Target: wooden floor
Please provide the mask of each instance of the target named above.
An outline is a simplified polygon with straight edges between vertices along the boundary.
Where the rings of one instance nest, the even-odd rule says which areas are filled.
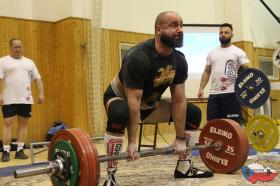
[[[179,186],[183,185],[206,186],[246,186],[252,185],[252,184],[243,177],[240,170],[231,174],[215,174],[214,178],[200,179],[175,179],[173,176],[174,169],[177,161],[177,156],[164,155],[166,156],[158,156],[142,158],[136,161],[130,162],[124,161],[126,160],[119,161],[118,172],[118,178],[120,186],[139,186],[162,185]],[[11,176],[9,177],[0,177],[0,185],[10,186],[8,185],[48,186],[52,185],[48,175],[39,175],[41,176],[36,176],[25,178],[16,179]],[[31,159],[23,160],[13,160],[14,152],[11,153],[11,162],[0,162],[0,168],[3,167],[27,164],[31,163]],[[167,147],[174,137],[171,134],[164,137],[158,136],[158,140],[157,147]],[[258,160],[259,163],[277,170],[279,175],[280,173],[280,161],[262,161]],[[280,175],[271,182],[258,182],[254,185],[261,185],[280,186]],[[104,155],[104,147],[103,140],[95,141],[99,155]],[[46,151],[35,156],[35,162],[47,161],[47,151]],[[101,172],[100,185],[102,185],[106,176],[106,163],[101,163]],[[193,158],[195,165],[200,168],[207,169],[200,158]],[[144,137],[144,143],[151,143],[153,136]],[[246,165],[257,161],[255,160],[247,160]],[[29,150],[27,149],[24,151],[29,155]],[[280,148],[280,143],[278,143],[277,148]]]

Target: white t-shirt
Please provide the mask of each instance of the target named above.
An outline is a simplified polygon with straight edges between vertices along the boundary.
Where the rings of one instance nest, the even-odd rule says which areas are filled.
[[[207,59],[206,65],[211,65],[211,81],[210,94],[230,93],[234,92],[234,84],[237,77],[238,68],[243,64],[248,63],[249,63],[249,61],[247,57],[245,52],[241,49],[233,45],[230,46],[226,48],[218,47],[214,49],[208,54]]]
[[[0,77],[3,81],[2,93],[3,101],[3,105],[14,104],[33,104],[33,99],[31,91],[31,79],[40,79],[41,77],[33,61],[32,60],[22,56],[20,59],[16,59],[8,55],[0,58]]]

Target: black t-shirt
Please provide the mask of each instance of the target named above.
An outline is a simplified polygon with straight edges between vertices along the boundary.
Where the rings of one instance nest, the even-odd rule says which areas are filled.
[[[174,49],[170,55],[166,57],[163,57],[158,54],[155,49],[155,39],[151,39],[133,47],[132,47],[124,57],[121,69],[118,75],[121,82],[126,86],[137,89],[143,89],[142,102],[149,107],[149,106],[153,106],[157,100],[159,100],[164,91],[172,84],[181,84],[187,79],[188,75],[188,67],[187,62],[184,55],[180,52]]]

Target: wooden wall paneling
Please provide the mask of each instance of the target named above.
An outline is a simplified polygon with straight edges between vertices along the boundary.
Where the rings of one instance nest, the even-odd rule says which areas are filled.
[[[74,103],[73,87],[74,89],[73,82],[74,75],[73,70],[73,52],[72,50],[73,46],[71,42],[73,38],[72,34],[71,21],[69,20],[63,20],[55,25],[55,48],[54,52],[55,62],[54,68],[56,69],[56,84],[55,89],[58,100],[57,105],[57,110],[59,118],[56,119],[61,120],[67,123],[69,127],[75,127],[74,119],[74,106],[73,101]]]
[[[39,71],[41,75],[44,86],[45,100],[44,104],[40,105],[35,102],[34,107],[33,105],[33,110],[37,112],[37,118],[34,123],[37,134],[35,138],[35,142],[39,139],[41,141],[45,140],[45,137],[49,128],[53,125],[54,120],[57,116],[56,108],[54,102],[55,104],[55,97],[53,89],[53,68],[54,63],[53,52],[53,44],[54,40],[52,36],[54,35],[54,24],[46,22],[36,22],[35,27],[33,30],[33,34],[36,36],[33,40],[32,51],[36,53],[33,55],[37,57],[34,60]],[[35,92],[34,97],[37,102],[38,93],[37,89],[34,84],[33,88],[36,89],[32,92]]]
[[[88,117],[87,104],[86,80],[85,71],[85,61],[83,61],[85,56],[83,55],[88,55],[88,53],[82,53],[84,52],[82,46],[83,43],[86,38],[85,37],[86,32],[84,32],[84,29],[90,29],[90,22],[81,20],[79,19],[74,19],[73,18],[72,23],[74,25],[73,30],[74,48],[74,55],[75,53],[74,60],[74,75],[75,73],[74,82],[74,87],[75,85],[74,91],[75,119],[75,124],[81,128],[85,129],[86,130],[90,133],[90,129]]]
[[[84,58],[83,53],[81,46],[84,41],[84,21],[80,19],[70,18],[57,23],[56,28],[56,36],[55,55],[56,61],[61,61],[61,63],[57,64],[58,74],[60,74],[57,79],[60,93],[59,95],[58,106],[61,107],[60,113],[61,119],[68,123],[70,127],[76,127],[84,129],[90,133],[90,128],[88,119],[87,104],[86,88],[85,79],[85,71],[83,61]],[[86,24],[87,29],[89,29],[89,23]],[[90,59],[86,55],[86,59]]]
[[[276,101],[271,101],[271,106],[272,118],[276,119],[280,119],[280,109],[278,109],[278,108],[280,104],[280,91],[278,90],[272,90],[270,94],[271,97],[276,99],[274,100]]]

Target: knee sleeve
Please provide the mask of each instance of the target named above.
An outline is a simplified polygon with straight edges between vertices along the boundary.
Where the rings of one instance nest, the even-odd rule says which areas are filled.
[[[107,118],[108,116],[107,126],[106,130],[110,132],[115,133],[124,134],[124,131],[127,124],[129,120],[129,109],[127,104],[125,101],[121,100],[118,99],[111,102],[107,110]]]
[[[188,104],[187,107],[187,113],[185,129],[188,130],[194,130],[199,128],[201,121],[201,111],[199,107],[191,103],[186,103]]]

